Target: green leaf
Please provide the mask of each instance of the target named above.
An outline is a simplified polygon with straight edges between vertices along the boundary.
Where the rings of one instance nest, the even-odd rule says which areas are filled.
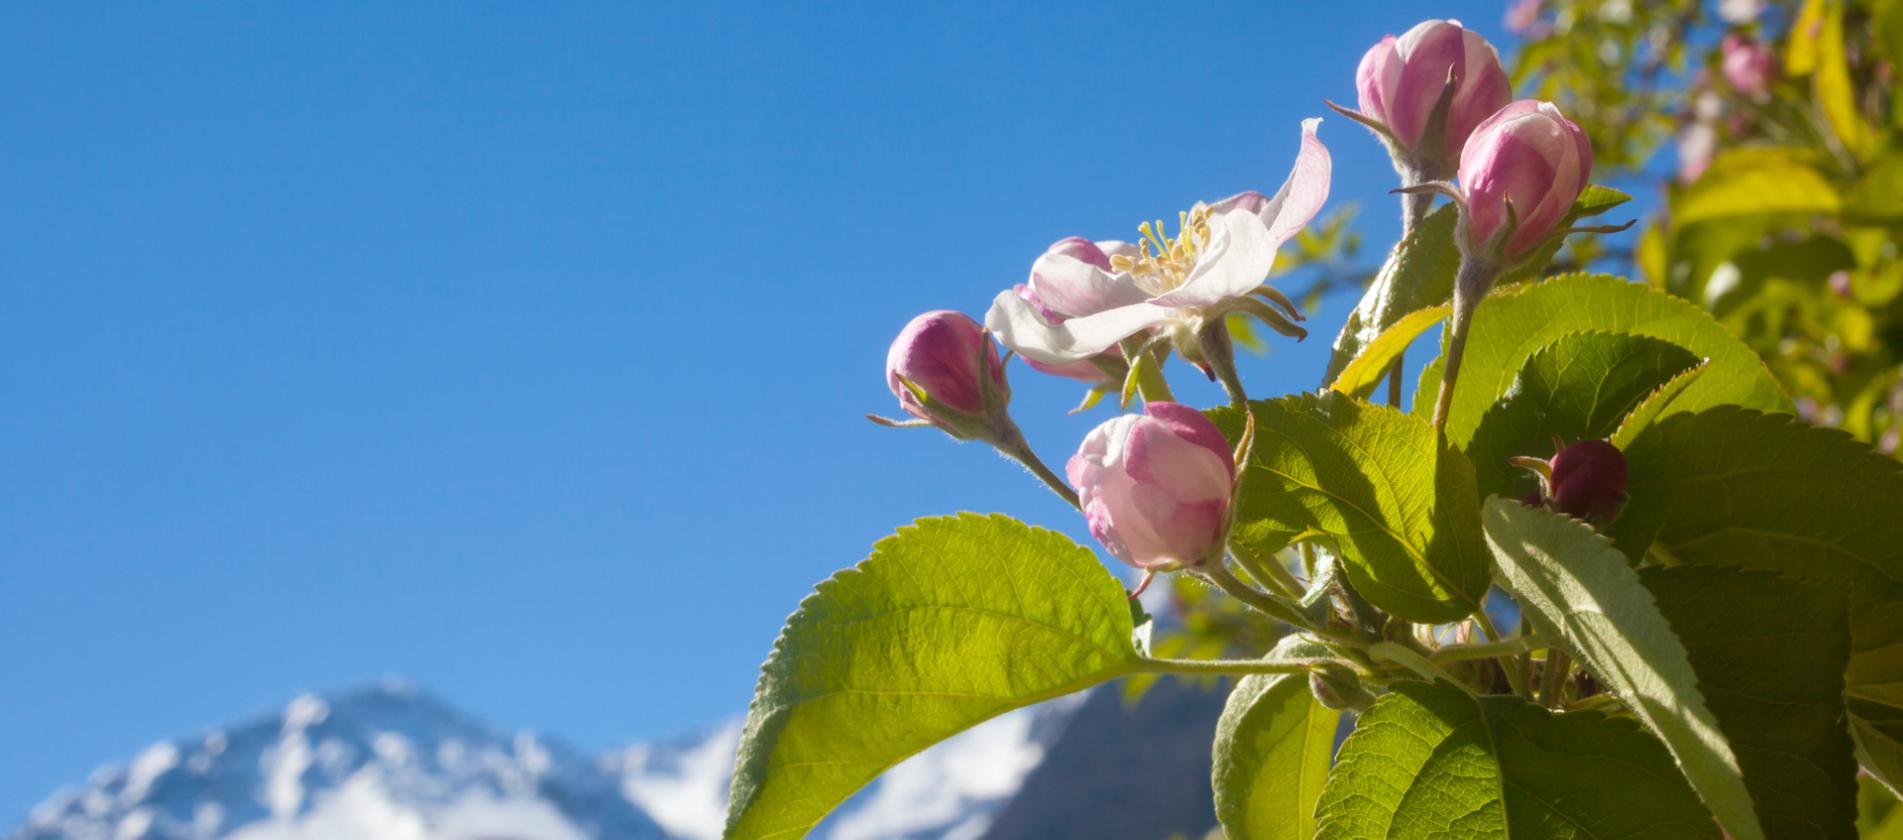
[[[1736,403],[1768,411],[1791,411],[1791,403],[1753,350],[1735,338],[1698,306],[1651,288],[1607,275],[1573,274],[1495,292],[1477,306],[1446,427],[1447,437],[1464,450],[1485,413],[1506,391],[1532,354],[1568,334],[1587,331],[1626,333],[1665,340],[1709,360],[1706,371],[1672,402],[1668,412],[1693,411],[1715,405]],[[1415,405],[1434,405],[1433,399]],[[1431,397],[1435,388],[1424,385]]]
[[[1397,245],[1348,318],[1334,344],[1322,385],[1332,385],[1344,368],[1374,340],[1411,313],[1449,301],[1454,277],[1461,259],[1453,239],[1457,211],[1450,203],[1429,214]]]
[[[1570,441],[1610,437],[1629,413],[1674,376],[1697,365],[1700,360],[1686,349],[1662,340],[1629,334],[1586,332],[1564,336],[1531,355],[1502,396],[1482,417],[1466,453],[1475,466],[1480,494],[1518,497],[1535,484],[1532,475],[1507,463],[1512,456],[1552,457],[1554,435]]]
[[[1728,150],[1716,156],[1705,174],[1697,182],[1674,197],[1671,203],[1672,221],[1679,227],[1712,220],[1766,214],[1834,214],[1842,209],[1842,199],[1827,177],[1811,164],[1804,152],[1780,148],[1747,147]]]
[[[1846,675],[1845,694],[1851,728],[1863,766],[1895,791],[1903,782],[1903,600],[1887,594],[1858,598],[1850,617],[1852,652]]]
[[[1265,556],[1296,542],[1317,538],[1332,543],[1351,584],[1374,604],[1404,619],[1420,622],[1452,621],[1477,609],[1489,583],[1472,468],[1462,455],[1440,441],[1426,420],[1331,392],[1252,402],[1258,434],[1242,482],[1234,536]],[[1211,415],[1233,440],[1243,426],[1239,410],[1224,407]]]
[[[1372,394],[1388,370],[1420,334],[1444,320],[1451,311],[1451,306],[1441,305],[1415,311],[1402,318],[1364,346],[1360,353],[1340,372],[1330,387],[1335,391],[1365,399]]]
[[[1847,196],[1844,211],[1846,219],[1865,224],[1892,224],[1903,220],[1903,154],[1893,151],[1876,159],[1858,180]],[[1896,14],[1893,18],[1903,22],[1903,14]]]
[[[1801,579],[1840,581],[1868,587],[1903,587],[1903,540],[1897,536],[1896,518],[1903,505],[1903,466],[1839,431],[1809,426],[1793,417],[1722,406],[1697,413],[1668,416],[1636,435],[1627,449],[1629,502],[1607,532],[1627,555],[1638,559],[1653,545],[1679,562],[1735,565],[1779,571]]]
[[[1630,721],[1592,712],[1556,714],[1512,696],[1473,696],[1445,682],[1399,684],[1371,708],[1345,742],[1318,807],[1318,840],[1497,838],[1504,840],[1655,838],[1677,840],[1718,839],[1719,830],[1658,743]]]
[[[1566,218],[1568,222],[1599,215],[1626,203],[1631,200],[1631,196],[1619,190],[1595,184],[1589,184],[1576,201]]]
[[[1860,158],[1866,153],[1874,139],[1874,133],[1859,111],[1855,86],[1851,78],[1850,60],[1846,53],[1844,11],[1845,3],[1829,3],[1816,36],[1816,71],[1812,76],[1814,96],[1826,122],[1847,150]]]
[[[789,619],[764,666],[739,747],[725,834],[726,838],[800,837],[855,791],[897,762],[945,738],[1005,711],[1061,696],[1130,672],[1141,661],[1132,646],[1132,619],[1123,588],[1090,551],[1054,532],[1032,528],[1007,517],[966,515],[924,519],[879,542],[868,559],[822,583]]]
[[[1737,758],[1700,691],[1687,651],[1626,559],[1602,537],[1577,520],[1494,496],[1484,506],[1485,532],[1503,581],[1542,636],[1574,657],[1615,694],[1664,742],[1693,786],[1734,839],[1763,839]]]
[[[1626,416],[1609,440],[1623,452],[1636,436],[1664,416],[1673,403],[1703,372],[1706,367],[1702,364],[1677,375],[1650,394],[1630,413]]]
[[[1688,652],[1702,694],[1735,751],[1763,828],[1772,837],[1856,838],[1856,764],[1845,723],[1844,676],[1851,649],[1844,594],[1839,587],[1802,583],[1773,573],[1714,567],[1645,568],[1640,578]]]
[[[1232,691],[1217,726],[1214,747],[1213,783],[1217,816],[1228,836],[1256,840],[1305,840],[1315,835],[1314,808],[1328,775],[1340,713],[1314,701],[1305,674],[1245,676]],[[1277,645],[1277,652],[1307,658],[1329,656],[1329,651],[1293,635]]]
[[[1457,216],[1454,205],[1445,205],[1431,213],[1399,243],[1349,316],[1334,344],[1322,386],[1366,397],[1379,377],[1419,334],[1447,315],[1444,310],[1437,315],[1423,315],[1423,311],[1448,303],[1461,257],[1453,239]],[[1597,185],[1587,186],[1562,224],[1604,213],[1631,200],[1625,192]],[[1521,280],[1543,268],[1560,247],[1556,242],[1541,256],[1530,261],[1526,268],[1502,279],[1503,284]],[[1352,384],[1341,381],[1353,361],[1358,369]]]

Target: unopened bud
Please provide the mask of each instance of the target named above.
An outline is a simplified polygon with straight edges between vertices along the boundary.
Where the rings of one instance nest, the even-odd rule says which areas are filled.
[[[1510,83],[1494,48],[1480,34],[1463,28],[1457,21],[1431,20],[1417,25],[1398,38],[1389,36],[1368,51],[1358,67],[1356,80],[1360,115],[1385,126],[1397,165],[1418,171],[1431,180],[1450,177],[1471,134],[1480,123],[1510,101]],[[1451,77],[1452,93],[1446,91]]]
[[[1576,518],[1608,522],[1615,516],[1626,498],[1628,473],[1626,460],[1620,450],[1605,440],[1590,439],[1575,443],[1560,450],[1551,461],[1550,497],[1555,508]]]
[[[1338,710],[1365,711],[1376,699],[1367,690],[1353,671],[1345,667],[1331,663],[1321,663],[1311,668],[1308,673],[1310,690],[1317,702],[1329,709]]]
[[[1586,186],[1592,169],[1592,146],[1584,131],[1548,102],[1523,100],[1507,105],[1475,129],[1462,154],[1458,173],[1463,207],[1457,239],[1465,255],[1509,267],[1535,251],[1559,227]]]
[[[960,312],[940,310],[921,314],[908,323],[889,348],[886,369],[889,388],[905,411],[961,439],[986,439],[1009,422],[1004,413],[1010,394],[999,353],[981,326]]]
[[[1091,431],[1066,466],[1067,478],[1078,491],[1080,506],[1093,536],[1116,558],[1137,568],[1160,571],[1200,566],[1220,557],[1227,530],[1235,479],[1234,457],[1226,440],[1212,421],[1193,408],[1170,402],[1150,402],[1142,415],[1132,414],[1112,418]]]

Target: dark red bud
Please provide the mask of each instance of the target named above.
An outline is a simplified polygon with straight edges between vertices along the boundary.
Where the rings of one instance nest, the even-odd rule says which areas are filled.
[[[1564,448],[1552,459],[1551,489],[1554,506],[1559,510],[1580,519],[1591,519],[1603,522],[1612,519],[1625,499],[1628,478],[1626,461],[1621,451],[1607,441],[1594,439],[1581,441]]]

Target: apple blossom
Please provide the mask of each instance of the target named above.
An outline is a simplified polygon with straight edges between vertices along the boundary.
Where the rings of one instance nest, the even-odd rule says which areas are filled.
[[[889,347],[885,371],[889,388],[906,412],[961,439],[985,438],[987,430],[998,428],[1009,393],[999,352],[979,324],[961,312],[941,310],[920,314],[909,322]]]
[[[1066,467],[1067,477],[1076,490],[1091,533],[1118,559],[1142,570],[1159,571],[1201,566],[1221,556],[1228,526],[1237,469],[1227,442],[1214,423],[1194,408],[1160,400],[1146,405],[1144,414],[1127,414],[1108,420],[1089,433]]]
[[[1201,203],[1179,216],[1178,234],[1169,236],[1160,222],[1139,225],[1144,238],[1134,243],[1091,243],[1080,238],[1065,239],[1035,261],[1026,294],[1007,289],[995,298],[985,322],[1005,345],[1032,362],[1058,367],[1098,357],[1127,337],[1153,331],[1171,335],[1193,335],[1231,311],[1253,312],[1266,305],[1250,297],[1266,279],[1280,245],[1301,230],[1319,210],[1328,193],[1331,166],[1328,152],[1315,135],[1318,119],[1304,120],[1301,148],[1291,175],[1274,198],[1247,192],[1213,204]]]
[[[1525,99],[1507,105],[1476,128],[1463,151],[1458,169],[1462,207],[1459,242],[1468,257],[1482,256],[1500,266],[1508,266],[1532,253],[1559,227],[1586,186],[1592,169],[1592,146],[1583,129],[1563,116],[1552,103]]]
[[[1396,164],[1412,182],[1449,178],[1469,137],[1477,125],[1510,101],[1510,85],[1496,50],[1483,37],[1450,20],[1431,20],[1420,23],[1398,38],[1389,35],[1363,55],[1355,77],[1361,118],[1376,126],[1388,143]]]
[[[1761,97],[1766,93],[1774,71],[1774,60],[1772,54],[1761,43],[1747,36],[1734,33],[1725,35],[1721,43],[1721,67],[1723,74],[1735,90],[1744,95],[1755,98]]]

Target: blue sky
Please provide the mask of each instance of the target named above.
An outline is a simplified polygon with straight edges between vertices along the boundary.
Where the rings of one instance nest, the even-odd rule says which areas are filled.
[[[272,708],[295,694],[401,674],[502,725],[535,727],[592,749],[694,729],[740,713],[779,624],[817,580],[863,557],[870,543],[918,515],[1001,510],[1082,535],[1071,511],[996,456],[931,432],[876,429],[859,415],[895,411],[880,379],[886,343],[914,312],[940,307],[978,312],[1050,242],[1068,234],[1126,238],[1136,223],[1245,188],[1274,189],[1292,163],[1300,119],[1352,98],[1353,66],[1369,44],[1428,15],[1456,17],[1498,39],[1497,2],[1194,5],[896,4],[792,8],[745,5],[7,5],[0,22],[0,598],[0,826],[55,789],[150,743]],[[1374,251],[1395,233],[1389,164],[1367,132],[1332,114],[1321,130],[1337,161],[1333,205],[1357,201]],[[1065,418],[1078,390],[1013,366],[1017,416],[1053,464],[1107,411]],[[1250,391],[1264,396],[1312,386],[1346,299],[1315,315],[1321,335],[1242,362]]]

